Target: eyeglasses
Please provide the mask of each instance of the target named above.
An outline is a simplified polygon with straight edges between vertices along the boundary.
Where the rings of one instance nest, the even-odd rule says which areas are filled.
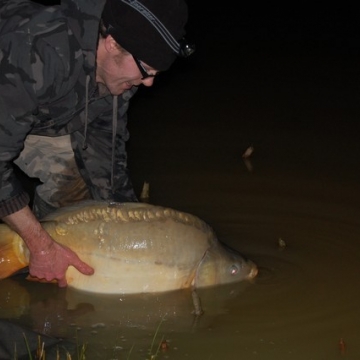
[[[179,42],[179,51],[178,55],[183,58],[187,58],[188,57],[194,53],[196,48],[194,44],[190,43],[184,38],[182,38]]]
[[[142,64],[140,60],[139,60],[134,56],[132,56],[142,76],[141,80],[144,80],[151,77],[155,77],[157,75],[155,74],[149,74],[145,68]]]

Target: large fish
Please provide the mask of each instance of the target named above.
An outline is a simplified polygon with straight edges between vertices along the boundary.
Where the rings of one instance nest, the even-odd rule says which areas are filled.
[[[82,260],[94,267],[95,275],[85,276],[72,267],[67,270],[66,276],[69,286],[81,290],[98,293],[140,293],[169,291],[191,287],[198,288],[230,283],[254,278],[257,273],[256,265],[239,254],[218,241],[212,228],[198,217],[168,208],[142,203],[125,203],[85,202],[74,206],[62,208],[43,221],[42,225],[54,240],[73,249]],[[5,224],[0,224],[0,279],[6,278],[28,265],[29,254],[26,246],[22,239]]]

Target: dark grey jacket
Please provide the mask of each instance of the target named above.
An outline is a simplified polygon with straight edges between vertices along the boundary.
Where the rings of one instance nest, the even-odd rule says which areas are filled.
[[[125,143],[129,136],[126,127],[129,101],[137,88],[127,91],[116,99],[115,103],[117,116],[113,116],[114,99],[111,95],[99,96],[98,86],[95,81],[95,60],[99,21],[105,0],[63,0],[59,6],[43,6],[27,0],[0,0],[0,218],[21,209],[29,203],[29,197],[14,173],[12,162],[21,152],[25,138],[29,134],[52,136],[71,134],[73,147],[80,171],[89,187],[93,197],[98,200],[137,201],[128,175]]]

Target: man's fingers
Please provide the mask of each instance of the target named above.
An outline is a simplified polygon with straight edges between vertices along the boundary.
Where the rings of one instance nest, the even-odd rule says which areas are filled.
[[[94,269],[90,266],[78,258],[78,262],[77,260],[75,264],[72,264],[78,271],[85,275],[91,275],[94,273]]]
[[[91,275],[94,273],[94,269],[85,263],[80,260],[77,260],[79,261],[75,264],[72,264],[77,270],[85,275]],[[58,286],[61,287],[65,287],[69,284],[67,284],[66,276],[65,276],[62,278],[57,280],[58,282]]]
[[[58,286],[61,287],[66,287],[67,285],[66,277],[62,277],[64,278],[58,279]]]
[[[67,249],[69,248],[63,247],[65,248],[69,251],[68,256],[68,266],[72,266],[74,267],[80,272],[85,275],[91,275],[94,273],[94,269],[86,263],[82,261],[76,253],[71,250]]]
[[[47,283],[57,283],[57,280],[56,279],[52,279],[49,281],[44,278],[39,278],[35,276],[33,276],[29,274],[26,278],[26,280],[34,282]]]
[[[82,261],[79,267],[77,267],[78,271],[79,271],[83,274],[86,275],[90,275],[94,274],[94,269],[85,263],[83,262]]]

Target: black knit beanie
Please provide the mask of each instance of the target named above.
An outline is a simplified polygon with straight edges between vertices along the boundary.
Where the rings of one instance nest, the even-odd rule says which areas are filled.
[[[187,6],[184,0],[107,0],[102,15],[102,19],[108,33],[126,50],[139,59],[155,69],[160,71],[167,70],[174,61],[180,50],[179,43],[185,33],[184,27],[187,20]]]

